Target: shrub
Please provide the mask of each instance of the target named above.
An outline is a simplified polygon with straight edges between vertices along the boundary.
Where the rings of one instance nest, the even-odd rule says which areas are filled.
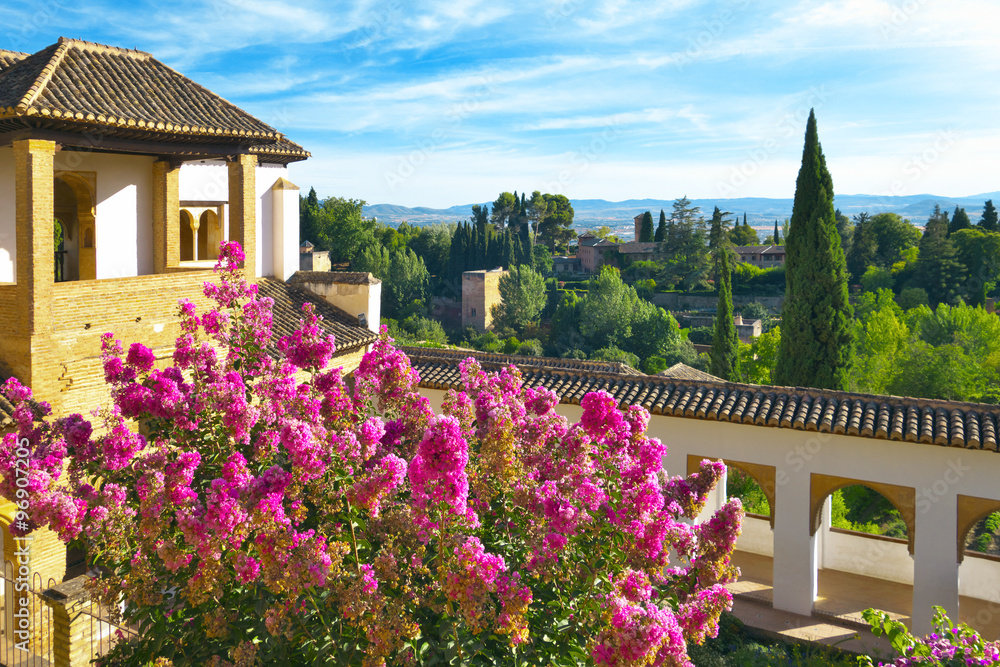
[[[599,361],[620,362],[624,363],[634,368],[639,368],[639,358],[634,354],[622,350],[614,346],[610,346],[596,350],[590,355],[590,359]]]
[[[666,360],[664,358],[656,356],[650,356],[643,363],[643,372],[649,375],[655,375],[667,369],[668,367]]]
[[[715,329],[712,327],[695,327],[690,330],[688,334],[688,338],[692,343],[706,345],[711,345]]]
[[[929,298],[925,289],[918,287],[911,287],[902,290],[896,300],[901,309],[905,311],[921,306],[925,306],[929,304]]]
[[[558,397],[546,388],[525,388],[515,368],[487,376],[472,359],[460,367],[468,393],[448,392],[441,416],[432,412],[406,356],[394,348],[386,330],[364,357],[349,390],[340,370],[327,368],[336,347],[307,303],[299,329],[277,341],[278,360],[270,354],[270,304],[241,278],[239,246],[223,244],[221,286],[205,284],[217,307],[200,315],[189,301],[181,306],[182,329],[170,368],[154,370],[155,354],[138,342],[125,349],[110,333],[102,338],[103,367],[113,400],[97,429],[80,414],[54,420],[31,402],[31,391],[11,378],[2,389],[13,405],[15,432],[4,435],[0,449],[0,494],[22,501],[13,533],[17,536],[46,525],[67,541],[86,546],[90,568],[101,573],[88,584],[92,596],[143,630],[133,643],[119,642],[101,662],[106,665],[205,664],[373,665],[391,662],[434,664],[686,664],[686,645],[716,634],[718,615],[732,604],[724,585],[737,575],[729,560],[743,515],[738,499],[729,502],[706,524],[690,525],[725,468],[718,462],[703,461],[700,472],[685,479],[660,476],[665,445],[644,435],[649,414],[639,406],[620,412],[612,395],[600,391],[583,397],[581,423],[572,425],[553,412]],[[144,424],[142,436],[129,429],[133,420]]]
[[[522,342],[518,348],[516,354],[524,356],[542,356],[543,352],[543,348],[541,342],[535,338]]]
[[[954,627],[942,607],[935,606],[933,620],[934,633],[920,639],[911,633],[904,623],[891,619],[887,613],[869,608],[862,613],[863,619],[871,625],[873,634],[877,636],[886,635],[894,649],[900,656],[895,662],[878,664],[905,667],[916,664],[940,667],[955,665],[1000,665],[1000,642],[986,642],[964,622]],[[873,665],[871,658],[861,657],[862,664]]]

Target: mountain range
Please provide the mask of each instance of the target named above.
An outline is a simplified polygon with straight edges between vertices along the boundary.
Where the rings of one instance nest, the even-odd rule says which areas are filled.
[[[963,207],[974,223],[981,215],[985,201],[989,199],[1000,201],[1000,191],[960,197],[951,197],[928,194],[900,196],[858,195],[836,195],[834,205],[849,217],[864,212],[875,214],[885,212],[894,212],[920,226],[924,224],[936,205],[951,213],[957,205]],[[586,229],[606,225],[612,228],[626,228],[633,224],[633,217],[647,210],[653,212],[654,224],[660,210],[671,212],[674,200],[649,198],[614,202],[601,199],[586,199],[570,200],[575,211],[574,226],[578,229]],[[716,206],[741,218],[745,212],[750,226],[769,228],[775,220],[782,221],[792,215],[793,199],[759,198],[750,197],[730,199],[694,199],[691,204],[699,207],[707,219]],[[379,204],[364,207],[362,215],[390,223],[407,222],[420,225],[442,222],[457,222],[470,218],[472,204],[458,205],[443,209],[423,207],[408,207],[391,204]]]

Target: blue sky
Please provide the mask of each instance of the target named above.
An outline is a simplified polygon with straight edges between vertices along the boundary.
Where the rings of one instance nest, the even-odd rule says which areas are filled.
[[[1000,155],[999,4],[992,0],[747,0],[631,2],[627,0],[449,0],[413,3],[396,0],[341,2],[234,0],[131,2],[6,0],[0,6],[0,47],[33,52],[65,36],[144,50],[273,125],[313,152],[313,159],[294,165],[290,178],[305,189],[378,203],[439,207],[493,199],[500,190],[542,190],[580,199],[771,197],[792,197],[807,113],[813,106],[837,193],[970,195],[1000,189],[995,163]]]

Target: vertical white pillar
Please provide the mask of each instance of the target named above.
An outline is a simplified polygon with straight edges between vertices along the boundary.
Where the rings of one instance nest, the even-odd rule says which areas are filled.
[[[773,608],[810,616],[817,593],[817,539],[810,534],[810,475],[806,470],[779,476],[785,482],[777,484],[775,506],[773,577]]]
[[[279,178],[272,187],[272,245],[273,273],[275,277],[284,281],[298,270],[299,224],[299,188],[284,178]]]
[[[912,622],[911,631],[920,637],[932,631],[933,605],[944,607],[952,621],[958,620],[959,572],[956,549],[957,521],[957,496],[953,493],[922,496],[918,493],[914,548],[914,576]],[[928,501],[928,497],[933,498],[936,502]]]

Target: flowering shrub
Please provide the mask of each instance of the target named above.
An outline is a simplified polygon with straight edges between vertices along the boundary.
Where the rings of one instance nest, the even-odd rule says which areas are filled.
[[[900,657],[895,662],[879,664],[897,667],[909,667],[917,665],[938,666],[992,666],[1000,664],[1000,642],[984,642],[980,636],[966,624],[953,625],[942,607],[935,606],[933,620],[934,632],[921,639],[912,635],[903,623],[891,619],[885,612],[867,608],[862,617],[872,626],[873,633],[877,635],[885,634]],[[872,665],[871,658],[866,658],[867,662],[862,664]]]
[[[153,353],[139,342],[126,348],[109,333],[103,337],[103,361],[114,404],[96,413],[97,427],[80,415],[53,420],[32,412],[29,390],[11,379],[3,389],[15,407],[16,434],[5,435],[0,452],[0,494],[16,498],[13,469],[18,443],[30,442],[27,518],[31,529],[47,526],[85,547],[97,577],[90,581],[92,595],[112,608],[124,601],[124,619],[140,629],[139,641],[118,644],[102,664],[251,665],[514,664],[687,665],[686,644],[716,633],[718,615],[732,604],[724,585],[739,574],[729,561],[744,512],[736,499],[701,526],[690,525],[724,468],[706,460],[690,478],[667,478],[662,469],[665,445],[645,435],[649,414],[639,406],[620,411],[611,395],[598,391],[583,398],[581,423],[571,425],[553,411],[558,397],[546,388],[525,388],[515,367],[488,375],[471,359],[461,365],[466,392],[449,392],[438,416],[417,392],[418,377],[384,331],[355,373],[352,392],[338,369],[326,368],[336,347],[308,306],[299,330],[271,345],[271,305],[236,270],[243,254],[236,244],[223,244],[219,266],[221,283],[204,287],[216,307],[200,314],[190,302],[180,303],[181,330],[170,367],[158,368]]]

